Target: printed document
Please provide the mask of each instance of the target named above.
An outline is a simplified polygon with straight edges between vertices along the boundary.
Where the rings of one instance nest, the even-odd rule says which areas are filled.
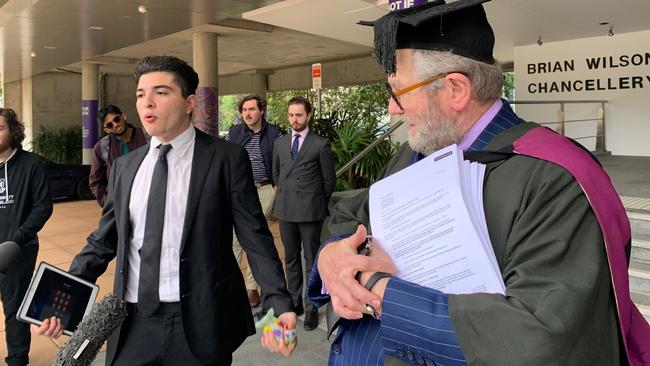
[[[483,292],[505,294],[505,288],[488,234],[483,207],[483,182],[485,166],[479,163],[464,161],[462,151],[455,145],[451,145],[392,175],[377,182],[370,187],[369,205],[370,219],[373,235],[373,243],[381,246],[391,257],[398,269],[397,275],[406,280],[447,293],[462,294]]]

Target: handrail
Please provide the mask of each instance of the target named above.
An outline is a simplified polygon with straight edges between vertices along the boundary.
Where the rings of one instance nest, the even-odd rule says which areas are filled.
[[[509,103],[514,105],[519,104],[525,105],[546,104],[559,104],[560,108],[558,111],[558,120],[554,122],[544,122],[539,124],[548,125],[557,125],[556,131],[565,136],[565,124],[570,123],[595,121],[597,122],[595,135],[578,137],[573,139],[576,140],[591,138],[595,138],[596,140],[595,152],[605,152],[606,141],[605,130],[605,104],[609,101],[605,100],[560,100],[538,101],[526,101],[521,100],[517,101],[510,101]],[[567,104],[600,104],[599,114],[598,118],[588,119],[581,119],[567,120],[564,118],[565,106]]]
[[[351,168],[354,164],[360,160],[376,146],[380,143],[388,136],[403,124],[403,120],[400,120],[395,123],[385,132],[381,135],[376,138],[365,148],[355,156],[347,163],[339,169],[336,173],[336,178],[339,178],[344,173]]]

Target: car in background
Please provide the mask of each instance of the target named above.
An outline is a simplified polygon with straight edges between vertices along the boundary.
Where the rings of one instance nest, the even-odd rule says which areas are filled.
[[[50,191],[52,199],[67,198],[73,198],[87,200],[95,198],[89,187],[88,179],[90,171],[90,165],[72,164],[60,164],[45,158],[43,160],[49,182]]]

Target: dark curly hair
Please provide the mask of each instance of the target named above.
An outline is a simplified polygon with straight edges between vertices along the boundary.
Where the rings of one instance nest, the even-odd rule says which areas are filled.
[[[198,75],[193,68],[184,61],[178,58],[171,56],[147,56],[136,65],[133,76],[137,84],[141,76],[148,73],[155,72],[169,72],[174,74],[174,80],[181,88],[182,96],[186,98],[191,95],[195,94],[199,81]]]
[[[258,108],[261,112],[265,112],[267,104],[264,98],[259,95],[246,95],[238,104],[238,109],[241,114],[243,107],[244,103],[251,100],[255,100],[257,102],[257,106]]]
[[[23,124],[17,120],[16,114],[14,110],[9,108],[0,108],[0,116],[3,116],[5,119],[9,128],[12,139],[11,140],[11,147],[15,149],[22,149],[22,143],[25,138],[25,129]]]

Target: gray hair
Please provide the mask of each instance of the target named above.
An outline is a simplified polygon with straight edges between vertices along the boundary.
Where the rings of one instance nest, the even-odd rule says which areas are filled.
[[[457,72],[465,74],[471,81],[473,89],[474,98],[477,102],[482,103],[493,101],[500,98],[502,94],[502,72],[498,63],[491,64],[456,55],[449,52],[415,49],[413,52],[413,61],[416,75],[419,81],[432,76],[449,72]],[[443,85],[444,79],[432,83],[426,88],[429,92],[434,93]]]

